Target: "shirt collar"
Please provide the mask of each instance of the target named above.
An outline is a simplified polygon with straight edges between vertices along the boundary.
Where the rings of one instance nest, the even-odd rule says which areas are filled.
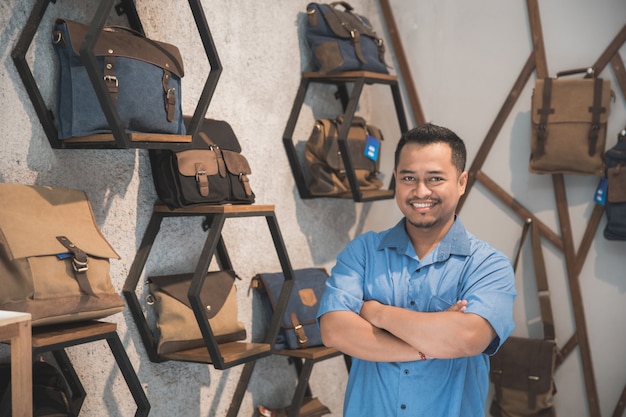
[[[451,255],[470,256],[470,241],[467,233],[459,218],[455,215],[455,220],[450,229],[432,253],[434,256],[433,261],[442,261],[448,259]],[[403,218],[383,236],[377,249],[381,250],[385,248],[396,248],[398,252],[406,254],[410,256],[415,256],[415,252],[405,227],[406,218]]]

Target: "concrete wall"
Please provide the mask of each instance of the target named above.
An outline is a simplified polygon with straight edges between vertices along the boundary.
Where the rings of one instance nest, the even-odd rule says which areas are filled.
[[[301,200],[295,187],[281,140],[302,71],[309,63],[300,36],[306,3],[282,0],[262,4],[250,1],[226,2],[203,0],[203,5],[224,70],[206,116],[229,121],[237,134],[253,171],[251,183],[259,204],[273,204],[293,267],[331,266],[338,251],[357,233],[389,227],[401,216],[393,201],[362,203],[329,199]],[[471,161],[530,52],[531,44],[525,2],[429,0],[423,2],[396,0],[391,2],[427,120],[453,128],[467,141]],[[0,154],[0,181],[85,189],[104,234],[122,257],[111,264],[114,285],[120,292],[156,201],[147,150],[52,150],[9,56],[35,0],[6,0],[0,4],[0,54],[2,61],[0,92],[4,105]],[[599,230],[581,274],[585,309],[602,415],[611,415],[625,381],[623,362],[626,332],[621,319],[625,312],[624,243],[605,241]],[[170,362],[159,364],[150,363],[128,310],[109,319],[118,323],[120,336],[151,402],[153,416],[225,416],[242,367],[221,371],[205,365]],[[626,5],[622,0],[579,1],[556,0],[540,3],[550,72],[591,65],[623,25]],[[550,177],[528,174],[529,102],[532,85],[527,85],[483,168],[503,187],[549,225],[556,225]],[[140,0],[136,6],[148,37],[176,44],[184,57],[183,111],[192,113],[209,69],[187,2]],[[237,283],[241,320],[247,324],[250,339],[261,337],[265,324],[257,298],[248,287],[248,278],[259,272],[279,270],[264,219],[250,218],[227,221],[224,236],[236,271],[245,279]],[[82,413],[89,416],[132,415],[134,408],[124,383],[104,342],[68,349],[88,394]],[[147,275],[189,271],[198,257],[203,236],[198,219],[180,219],[166,222],[146,268]],[[462,212],[463,221],[470,230],[512,256],[521,223],[479,185],[471,193]],[[89,21],[95,2],[60,1],[49,6],[38,34],[27,56],[46,103],[54,108],[56,62],[48,37],[55,17]],[[285,406],[292,396],[295,379],[294,369],[282,356],[259,360],[239,415],[253,415],[255,405]],[[399,132],[388,88],[374,86],[366,90],[357,112],[384,130],[383,169],[385,182],[390,179],[391,157]],[[580,359],[575,352],[557,372],[557,407],[560,415],[587,415]],[[555,248],[545,246],[559,340],[564,343],[574,331],[563,262]],[[342,359],[336,358],[316,365],[311,382],[314,393],[340,417],[346,374]],[[517,334],[539,336],[529,250],[525,251],[518,277],[520,296],[516,308]],[[331,88],[316,87],[310,91],[294,134],[300,150],[316,118],[334,116],[339,110]],[[569,175],[566,179],[576,240],[581,238],[597,179]],[[609,123],[609,144],[625,121],[624,98],[618,92]],[[383,33],[378,4],[370,0],[350,2]],[[112,15],[110,23],[123,23],[125,19]],[[602,76],[614,79],[609,69]]]

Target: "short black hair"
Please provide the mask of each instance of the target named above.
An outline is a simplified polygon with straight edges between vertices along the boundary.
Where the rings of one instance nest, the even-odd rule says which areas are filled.
[[[430,123],[426,123],[412,129],[403,134],[396,147],[395,156],[394,168],[397,169],[402,148],[408,143],[413,143],[421,145],[427,145],[437,143],[445,143],[450,146],[452,155],[452,162],[460,173],[464,171],[466,162],[467,154],[465,145],[462,139],[452,131],[447,128],[435,125]]]

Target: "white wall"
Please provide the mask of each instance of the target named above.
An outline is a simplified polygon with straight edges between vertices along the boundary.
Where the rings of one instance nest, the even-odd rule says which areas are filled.
[[[471,162],[532,50],[532,45],[526,1],[483,0],[468,2],[450,0],[416,1],[391,0],[409,64],[427,120],[450,127],[466,140]],[[606,223],[603,218],[580,276],[593,365],[602,416],[612,415],[626,380],[626,329],[621,318],[625,312],[626,282],[624,255],[626,243],[606,241],[601,233]],[[579,1],[553,0],[539,2],[549,74],[553,76],[559,71],[592,65],[626,23],[626,4],[623,0]],[[551,177],[527,173],[530,144],[530,98],[536,74],[532,76],[503,127],[483,167],[484,173],[559,234]],[[460,214],[465,226],[478,236],[485,239],[512,256],[520,233],[521,221],[478,183],[471,191]],[[562,254],[548,243],[544,245],[558,340],[563,345],[575,331],[572,309]],[[555,401],[558,415],[571,416],[588,415],[580,356],[576,350],[556,372],[557,393]],[[530,250],[526,247],[518,276],[518,290],[520,294],[516,303],[516,335],[541,337]],[[575,242],[578,247],[593,205],[591,201],[597,184],[596,177],[565,176]],[[612,69],[608,67],[600,76],[611,79],[617,97],[611,107],[607,144],[615,144],[617,132],[626,124],[625,99],[617,84]],[[376,222],[374,211],[370,227],[377,228],[387,224]],[[626,47],[622,46],[620,54],[625,57]],[[385,210],[383,203],[375,209]]]
[[[251,182],[259,204],[275,204],[277,218],[294,267],[332,266],[336,253],[357,233],[391,227],[401,215],[392,201],[365,203],[327,199],[301,200],[295,188],[281,139],[306,59],[298,35],[307,2],[280,0],[264,4],[247,0],[235,2],[204,0],[203,5],[224,69],[207,116],[227,120],[238,135],[253,171]],[[531,50],[526,2],[428,0],[420,1],[391,1],[427,120],[453,128],[467,142],[471,161]],[[0,4],[0,58],[0,94],[3,104],[0,181],[86,189],[103,232],[123,259],[111,262],[114,285],[121,290],[156,199],[146,150],[51,150],[9,55],[35,0],[6,0]],[[598,232],[581,276],[594,368],[603,415],[611,415],[626,379],[623,363],[626,334],[621,318],[625,312],[624,242],[606,242]],[[151,416],[225,416],[241,367],[219,372],[209,366],[176,362],[153,364],[148,359],[128,310],[109,318],[117,323],[120,335],[152,405]],[[578,1],[556,0],[540,3],[550,72],[590,65],[624,24],[626,5],[622,0]],[[556,224],[550,178],[527,174],[530,84],[516,105],[483,169],[550,226]],[[209,69],[186,1],[139,0],[137,7],[148,37],[179,45],[187,72],[183,80],[183,110],[191,114]],[[83,407],[84,416],[133,415],[134,406],[106,346],[97,343],[68,350],[89,395]],[[280,269],[263,219],[245,219],[226,224],[225,238],[235,268],[242,277]],[[461,214],[466,227],[511,255],[519,234],[519,221],[479,186],[474,187]],[[188,271],[199,255],[198,245],[203,237],[197,220],[183,219],[166,223],[145,271],[152,274]],[[28,57],[47,104],[54,106],[56,65],[48,35],[55,17],[89,21],[95,3],[73,0],[50,5]],[[255,405],[284,406],[291,397],[296,374],[283,357],[259,360],[239,415],[252,415]],[[385,131],[383,172],[388,181],[393,150],[399,133],[388,88],[368,87],[358,111]],[[557,372],[559,415],[585,415],[586,407],[580,362],[576,353]],[[316,365],[312,378],[312,391],[340,417],[346,374],[340,357]],[[573,327],[562,262],[553,248],[546,247],[559,341],[569,339]],[[339,110],[330,88],[316,87],[308,96],[294,136],[300,143],[308,138],[314,118],[330,116]],[[569,176],[567,180],[575,236],[580,239],[596,180]],[[253,338],[262,333],[263,321],[257,301],[244,280],[238,284],[241,317]],[[520,297],[516,307],[517,334],[527,334],[526,323],[538,315],[532,287],[519,283]],[[619,93],[611,111],[609,143],[625,120],[624,99]],[[354,0],[350,3],[383,31],[376,1]],[[530,258],[526,250],[520,278],[532,280]],[[111,22],[125,22],[115,15]],[[609,69],[602,75],[614,77]]]

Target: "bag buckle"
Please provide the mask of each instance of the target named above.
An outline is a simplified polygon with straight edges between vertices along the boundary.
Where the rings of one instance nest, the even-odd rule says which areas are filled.
[[[294,327],[294,328],[296,335],[300,344],[305,344],[308,342],[308,338],[305,333],[300,331],[303,329],[303,325],[301,324],[299,324]]]
[[[88,271],[88,259],[83,262],[84,261],[79,261],[76,257],[72,257],[72,265],[75,272],[79,273],[83,273],[87,271]]]
[[[118,87],[118,80],[116,76],[112,75],[105,75],[103,78],[105,82],[113,82],[115,83],[115,87]]]
[[[195,177],[196,182],[200,182],[201,175],[203,177],[205,177],[207,176],[207,172],[203,170],[200,170],[196,172]]]

